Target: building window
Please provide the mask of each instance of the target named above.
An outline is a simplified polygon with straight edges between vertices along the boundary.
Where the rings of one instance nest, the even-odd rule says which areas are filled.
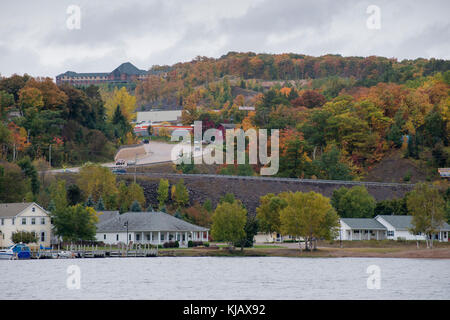
[[[106,240],[106,234],[104,234],[104,240]]]
[[[21,223],[22,225],[26,225],[26,218],[22,218]]]
[[[32,207],[32,212],[35,212],[35,207]]]
[[[15,225],[15,218],[12,218],[12,225]]]
[[[164,234],[161,234],[161,241],[164,241]]]
[[[41,223],[43,226],[46,222],[46,219],[44,218],[45,217],[41,218]]]
[[[45,232],[41,232],[40,240],[41,239],[40,241],[42,242],[45,242]]]
[[[116,234],[116,241],[119,241],[119,236],[120,235]]]
[[[389,237],[393,237],[394,235],[394,231],[387,231],[387,236]]]
[[[129,241],[131,241],[131,234],[129,234]]]
[[[31,220],[31,224],[33,225],[37,224],[35,222],[35,218],[32,218]]]
[[[359,230],[354,230],[354,233],[358,233],[359,235]]]
[[[0,220],[2,226],[3,224],[4,226],[4,219],[3,218]]]

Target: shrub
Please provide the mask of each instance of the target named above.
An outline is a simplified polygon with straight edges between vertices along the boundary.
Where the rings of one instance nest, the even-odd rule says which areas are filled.
[[[205,245],[205,246],[209,246],[209,244],[205,243],[204,243],[201,241],[190,241],[192,240],[188,241],[188,247],[195,247]]]
[[[179,248],[179,242],[177,241],[171,241],[169,242],[165,242],[163,245],[164,248]]]

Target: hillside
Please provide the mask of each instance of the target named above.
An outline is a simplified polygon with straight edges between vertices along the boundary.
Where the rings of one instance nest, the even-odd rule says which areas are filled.
[[[363,181],[385,182],[406,183],[406,182],[415,183],[426,180],[427,178],[426,168],[421,167],[416,163],[410,159],[404,158],[401,151],[396,151],[385,157],[371,169],[367,173],[363,178]],[[433,177],[436,178],[437,173],[436,171]]]

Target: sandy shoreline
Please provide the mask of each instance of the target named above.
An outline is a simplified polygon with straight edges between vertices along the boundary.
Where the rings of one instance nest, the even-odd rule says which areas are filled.
[[[422,248],[418,249],[406,248],[347,248],[319,247],[316,251],[310,252],[304,251],[300,252],[299,248],[275,247],[273,248],[245,248],[243,252],[238,249],[231,251],[227,249],[223,248],[216,249],[212,248],[199,248],[177,249],[164,249],[159,251],[159,256],[193,257],[210,256],[244,256],[249,257],[254,256],[265,257],[263,256],[274,257],[305,257],[309,258],[314,257],[320,257],[339,258],[348,257],[381,258],[403,258],[426,259],[450,259],[450,248],[436,248],[430,249]]]

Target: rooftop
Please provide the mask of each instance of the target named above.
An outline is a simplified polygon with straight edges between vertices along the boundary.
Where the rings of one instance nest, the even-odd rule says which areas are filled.
[[[119,215],[119,211],[114,211],[98,210],[97,212],[99,220],[98,224],[106,221]]]
[[[354,229],[362,229],[381,230],[386,230],[386,227],[376,220],[371,218],[342,218],[341,220],[351,228]]]
[[[33,202],[29,202],[27,203],[1,203],[0,206],[0,217],[13,217],[15,216],[30,206],[34,204]]]
[[[207,231],[208,229],[187,222],[165,213],[161,212],[129,212],[113,217],[97,224],[97,233],[106,232],[123,232],[127,230],[126,226],[123,224],[128,221],[128,231],[135,232],[167,231],[189,232],[192,231]]]
[[[108,76],[112,74],[116,76],[120,76],[121,74],[134,75],[143,75],[148,73],[147,71],[139,69],[135,66],[129,62],[125,62],[127,63],[123,63],[118,67],[111,72],[105,72],[83,73],[79,73],[72,71],[67,71],[64,73],[58,75],[57,77],[65,76],[76,77],[104,77]]]
[[[383,218],[386,221],[390,224],[397,230],[408,230],[413,227],[411,221],[412,223],[412,216],[410,215],[378,215],[377,217]],[[441,229],[443,231],[450,231],[450,225],[444,222],[444,223]]]

